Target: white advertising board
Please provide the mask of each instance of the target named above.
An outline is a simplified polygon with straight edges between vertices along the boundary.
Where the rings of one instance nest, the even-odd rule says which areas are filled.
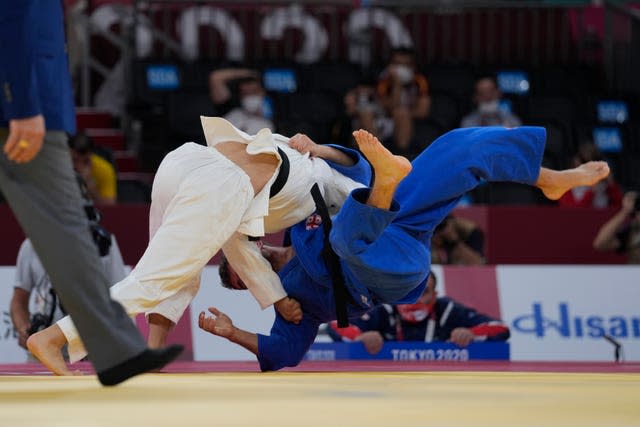
[[[511,360],[598,361],[614,361],[614,345],[605,339],[606,334],[622,345],[625,361],[640,361],[640,267],[634,266],[497,266],[497,280],[502,317],[511,329]]]

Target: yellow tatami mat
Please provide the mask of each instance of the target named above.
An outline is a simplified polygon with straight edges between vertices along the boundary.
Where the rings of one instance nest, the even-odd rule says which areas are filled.
[[[209,426],[327,426],[377,426],[394,427],[423,426],[510,426],[578,426],[583,427],[640,426],[640,374],[528,373],[500,372],[403,372],[313,373],[281,372],[268,374],[250,373],[150,374],[136,378],[116,388],[101,388],[94,377],[0,376],[0,427],[170,426],[174,427]]]

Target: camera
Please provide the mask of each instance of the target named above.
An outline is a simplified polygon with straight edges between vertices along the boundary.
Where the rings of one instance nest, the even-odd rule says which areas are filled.
[[[103,257],[108,255],[111,247],[112,242],[111,237],[111,233],[109,232],[103,227],[100,224],[91,222],[90,227],[91,231],[94,242],[98,248],[100,256]]]
[[[51,322],[51,318],[47,316],[40,313],[35,313],[31,318],[31,325],[28,331],[28,335],[30,336],[50,326]]]
[[[99,250],[99,253],[101,257],[108,255],[112,241],[110,232],[100,225],[101,216],[99,212],[89,200],[86,199],[84,209],[89,222],[93,240]]]
[[[89,222],[90,229],[92,236],[94,242],[98,248],[100,256],[103,257],[108,255],[112,244],[112,234],[99,224],[102,218],[100,212],[95,207],[88,193],[86,184],[80,175],[76,173],[76,177],[84,203],[84,210]]]

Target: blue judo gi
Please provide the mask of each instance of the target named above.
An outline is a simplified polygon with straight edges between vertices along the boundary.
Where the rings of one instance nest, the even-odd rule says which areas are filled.
[[[521,127],[512,129],[486,127],[454,130],[440,137],[412,162],[413,170],[399,185],[391,209],[383,210],[365,204],[370,189],[355,189],[334,219],[330,237],[331,244],[340,259],[346,286],[353,300],[348,307],[349,317],[359,317],[379,303],[402,304],[415,302],[424,290],[430,266],[430,241],[434,229],[456,205],[462,196],[484,181],[507,181],[533,185],[538,177],[545,145],[546,133],[542,127]],[[269,335],[258,334],[258,360],[262,371],[275,370],[299,364],[316,337],[319,325],[336,319],[332,287],[329,272],[322,258],[323,238],[322,225],[315,227],[317,220],[296,224],[291,230],[291,240],[297,255],[278,273],[289,296],[299,301],[305,315],[298,325],[285,321],[278,313]]]

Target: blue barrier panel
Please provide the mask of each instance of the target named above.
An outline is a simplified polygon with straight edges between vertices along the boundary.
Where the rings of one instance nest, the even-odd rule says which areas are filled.
[[[460,348],[453,344],[440,342],[436,343],[408,342],[386,342],[380,352],[374,355],[369,354],[365,349],[362,343],[358,342],[345,343],[340,341],[335,343],[314,343],[305,356],[305,360],[378,360],[405,361],[458,361],[462,362],[472,360],[510,360],[510,343],[498,342],[473,343],[465,348]]]

